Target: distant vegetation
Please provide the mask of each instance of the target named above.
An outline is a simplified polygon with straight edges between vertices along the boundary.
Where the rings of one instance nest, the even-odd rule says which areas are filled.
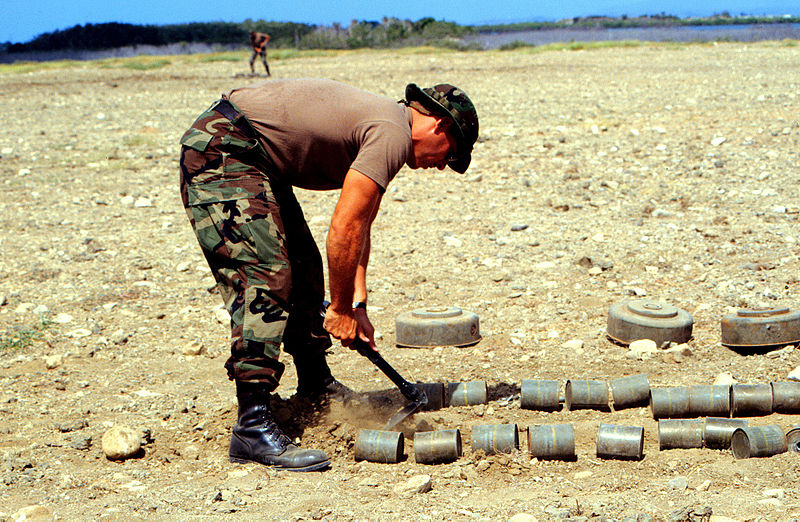
[[[468,48],[459,38],[476,33],[522,31],[580,27],[591,28],[611,28],[784,23],[800,23],[800,17],[789,16],[773,17],[730,16],[727,12],[710,17],[681,19],[664,13],[657,15],[612,18],[599,16],[569,19],[556,22],[536,22],[512,24],[464,26],[427,17],[416,21],[385,18],[381,21],[353,21],[346,27],[336,24],[325,26],[287,22],[272,22],[247,20],[241,23],[220,22],[165,25],[137,25],[121,23],[86,24],[42,34],[27,43],[0,43],[0,52],[15,52],[110,49],[138,45],[160,46],[178,43],[193,43],[246,45],[250,31],[261,31],[271,35],[270,48],[321,49],[385,48],[406,46],[433,45],[456,48]]]

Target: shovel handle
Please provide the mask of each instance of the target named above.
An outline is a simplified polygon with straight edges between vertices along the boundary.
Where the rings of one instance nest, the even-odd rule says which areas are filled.
[[[356,338],[353,342],[354,349],[360,354],[368,359],[384,373],[400,390],[403,396],[410,401],[417,402],[422,400],[427,401],[423,391],[406,380],[376,351],[371,348],[368,344],[359,338]]]

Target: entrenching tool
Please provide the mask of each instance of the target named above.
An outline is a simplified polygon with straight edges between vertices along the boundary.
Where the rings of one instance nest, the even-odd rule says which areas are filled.
[[[391,416],[384,427],[384,430],[391,431],[411,415],[427,405],[428,399],[424,390],[410,383],[399,374],[378,352],[374,350],[365,342],[357,337],[351,346],[360,354],[368,359],[379,369],[397,386],[401,393],[409,402],[409,403]],[[324,304],[321,312],[324,317],[328,304],[327,300]]]

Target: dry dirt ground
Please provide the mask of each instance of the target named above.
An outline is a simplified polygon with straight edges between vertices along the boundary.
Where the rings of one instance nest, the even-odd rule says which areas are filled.
[[[108,62],[0,73],[0,97],[5,131],[1,137],[0,260],[0,519],[9,519],[24,506],[42,505],[57,519],[421,519],[506,520],[521,513],[537,518],[686,519],[691,511],[736,519],[785,520],[800,516],[798,454],[735,461],[729,451],[702,449],[659,451],[656,422],[646,408],[545,413],[520,409],[518,395],[521,379],[611,379],[646,372],[652,387],[709,384],[726,371],[742,384],[779,381],[800,364],[800,353],[792,348],[771,354],[740,355],[720,345],[720,318],[740,308],[797,307],[799,255],[797,172],[800,168],[800,47],[782,43],[642,47],[550,52],[362,52],[290,59],[271,63],[275,78],[326,76],[399,99],[407,82],[458,84],[470,94],[480,114],[481,136],[468,174],[402,170],[390,187],[373,230],[370,308],[384,356],[407,378],[425,382],[488,381],[490,404],[420,413],[405,428],[408,459],[398,464],[355,463],[352,443],[359,428],[381,426],[387,412],[334,404],[302,410],[292,397],[297,380],[290,362],[275,401],[291,435],[332,455],[332,468],[324,473],[296,474],[228,463],[227,446],[235,414],[234,388],[223,373],[228,331],[217,318],[220,301],[179,201],[176,162],[179,137],[195,116],[224,91],[246,82],[246,63],[173,57],[161,68],[138,70]],[[634,296],[661,299],[694,315],[694,337],[685,353],[630,359],[627,348],[610,343],[604,333],[609,305]],[[575,462],[540,462],[529,457],[524,430],[519,454],[489,458],[471,451],[470,437],[473,424],[510,423],[573,423],[577,432]],[[479,314],[483,341],[470,348],[403,349],[395,347],[395,318],[403,311],[430,305],[457,306]],[[364,397],[387,395],[402,405],[390,382],[359,355],[336,345],[329,358],[335,376]],[[417,465],[413,455],[413,430],[461,428],[464,456],[450,465]],[[599,423],[642,426],[646,433],[642,461],[600,460],[594,450]],[[147,434],[140,457],[118,462],[106,459],[100,445],[104,431],[120,423]],[[337,193],[297,192],[318,242],[322,245]],[[432,490],[407,498],[395,492],[395,486],[423,473],[431,477]],[[751,419],[751,424],[777,424],[785,430],[800,422],[800,416],[775,414]],[[563,347],[570,339],[583,341],[582,347]]]

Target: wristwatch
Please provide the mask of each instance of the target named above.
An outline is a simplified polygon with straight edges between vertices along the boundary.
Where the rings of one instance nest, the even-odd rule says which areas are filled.
[[[367,306],[366,302],[361,301],[357,301],[352,303],[352,307],[354,310],[360,308],[365,310],[366,312]]]

